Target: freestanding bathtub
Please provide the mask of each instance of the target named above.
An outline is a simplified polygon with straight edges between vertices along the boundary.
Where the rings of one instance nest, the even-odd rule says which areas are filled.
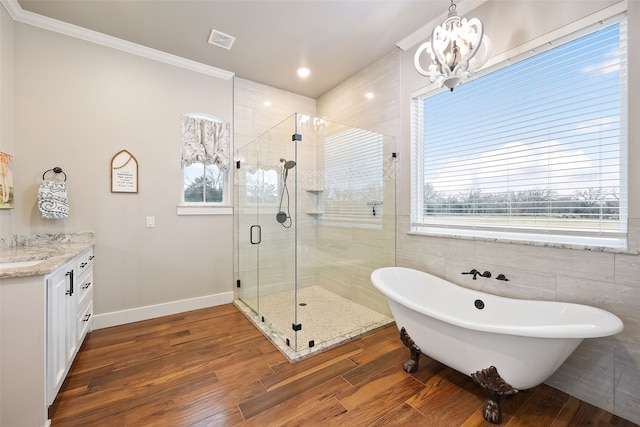
[[[386,267],[375,270],[371,276],[372,284],[386,296],[403,342],[411,351],[411,357],[403,367],[409,373],[418,369],[419,355],[423,353],[456,370],[472,377],[491,397],[485,403],[484,415],[490,422],[499,423],[501,418],[499,396],[535,387],[545,381],[569,356],[584,339],[613,335],[623,330],[623,324],[618,317],[602,309],[578,304],[549,301],[523,300],[502,297],[465,288],[427,273],[402,267]]]

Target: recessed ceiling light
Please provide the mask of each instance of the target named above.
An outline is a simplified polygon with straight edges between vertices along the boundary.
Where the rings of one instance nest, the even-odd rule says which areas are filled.
[[[375,94],[371,92],[368,92],[367,94],[366,92],[364,96],[368,99],[373,99],[375,96]]]
[[[271,101],[267,100],[263,102],[264,105],[268,107],[272,105]]]
[[[208,41],[209,43],[214,45],[225,49],[230,50],[236,38],[235,37],[214,29],[212,29]]]
[[[300,67],[299,69],[298,67],[297,73],[300,77],[305,78],[309,76],[311,71],[310,70],[309,68],[305,67]]]

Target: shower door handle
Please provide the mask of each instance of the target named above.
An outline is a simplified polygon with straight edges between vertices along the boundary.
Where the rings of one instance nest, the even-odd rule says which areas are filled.
[[[250,228],[250,243],[253,244],[257,244],[261,243],[261,227],[258,225],[252,225]]]

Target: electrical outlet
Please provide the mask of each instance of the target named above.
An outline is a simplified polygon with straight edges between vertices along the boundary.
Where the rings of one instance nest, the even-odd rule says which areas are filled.
[[[155,226],[155,217],[151,216],[147,216],[149,217],[146,217],[146,227],[149,228],[154,228]]]

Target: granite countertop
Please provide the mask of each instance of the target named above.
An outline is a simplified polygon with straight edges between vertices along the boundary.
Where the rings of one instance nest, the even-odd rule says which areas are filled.
[[[92,234],[89,238],[61,238],[59,234],[50,239],[43,239],[41,235],[34,239],[13,239],[18,244],[0,246],[0,279],[46,275],[53,272],[80,254],[94,245]],[[2,267],[2,263],[9,263],[42,260],[35,265]]]

